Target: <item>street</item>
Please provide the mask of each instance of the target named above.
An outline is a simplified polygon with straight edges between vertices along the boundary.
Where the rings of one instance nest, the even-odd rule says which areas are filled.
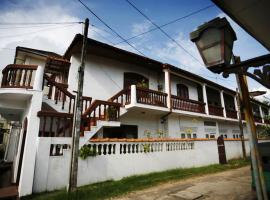
[[[140,191],[133,192],[123,196],[114,199],[121,200],[183,200],[202,199],[207,200],[211,199],[220,200],[226,199],[227,200],[252,200],[256,199],[256,194],[251,190],[250,181],[251,183],[250,169],[250,165],[245,167],[241,168],[219,173],[197,177],[170,183],[167,183],[156,186]]]

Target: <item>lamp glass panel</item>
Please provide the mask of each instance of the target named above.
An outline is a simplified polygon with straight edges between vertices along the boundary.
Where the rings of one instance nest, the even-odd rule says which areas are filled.
[[[197,44],[199,48],[204,48],[208,46],[217,42],[220,42],[221,40],[221,30],[219,29],[214,28],[210,28],[210,29],[205,30],[202,34],[200,38],[198,39]]]
[[[230,45],[225,44],[225,53],[224,58],[225,60],[224,61],[226,65],[229,65],[231,60],[232,52],[232,47],[228,46]]]
[[[220,44],[218,44],[216,45],[201,51],[203,57],[206,62],[205,64],[208,66],[211,64],[216,63],[221,61],[221,49]]]

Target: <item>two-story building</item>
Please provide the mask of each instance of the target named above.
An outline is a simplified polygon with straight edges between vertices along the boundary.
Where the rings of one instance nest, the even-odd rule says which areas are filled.
[[[126,176],[170,169],[178,167],[190,167],[218,163],[220,158],[217,147],[216,139],[221,135],[225,138],[227,159],[241,157],[242,153],[238,120],[241,113],[238,109],[236,98],[236,92],[197,75],[174,66],[156,61],[88,38],[88,44],[85,68],[83,98],[83,122],[80,143],[80,148],[87,145],[93,149],[98,156],[92,157],[87,160],[80,160],[79,166],[78,185],[82,185],[112,179],[119,179]],[[14,143],[16,151],[13,152],[13,173],[12,182],[17,183],[20,196],[27,195],[36,192],[59,189],[65,186],[68,181],[74,108],[78,80],[77,73],[80,63],[80,58],[83,36],[78,33],[63,56],[50,52],[22,47],[17,47],[14,62],[3,69],[0,93],[0,111],[2,116],[11,121],[17,121],[20,125],[18,134],[18,126],[9,132],[16,133],[18,142]],[[261,126],[268,121],[263,120],[269,111],[269,106],[252,99],[254,115],[257,125]],[[243,119],[245,138],[249,138]]]

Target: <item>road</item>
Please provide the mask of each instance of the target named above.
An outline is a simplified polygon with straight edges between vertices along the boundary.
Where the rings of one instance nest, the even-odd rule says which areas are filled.
[[[225,200],[256,200],[256,194],[251,189],[250,183],[251,181],[250,170],[250,166],[240,168],[219,173],[195,177],[179,181],[168,183],[163,184],[143,190],[130,193],[124,196],[118,197],[114,199],[121,200],[190,200],[194,199],[199,200]]]

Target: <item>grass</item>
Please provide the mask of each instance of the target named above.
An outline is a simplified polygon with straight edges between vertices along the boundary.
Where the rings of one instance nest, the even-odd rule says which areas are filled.
[[[108,181],[89,185],[78,188],[77,192],[72,193],[68,194],[65,190],[36,194],[23,198],[29,200],[49,200],[77,199],[84,200],[89,199],[93,200],[104,199],[121,195],[125,194],[132,191],[139,190],[153,186],[162,183],[179,180],[192,177],[197,176],[219,172],[227,170],[239,168],[245,166],[249,164],[249,161],[241,159],[236,160],[230,160],[227,165],[222,165],[216,164],[202,167],[190,168],[183,169],[181,168],[162,172],[152,173],[144,175],[134,176],[128,177],[118,181]]]

